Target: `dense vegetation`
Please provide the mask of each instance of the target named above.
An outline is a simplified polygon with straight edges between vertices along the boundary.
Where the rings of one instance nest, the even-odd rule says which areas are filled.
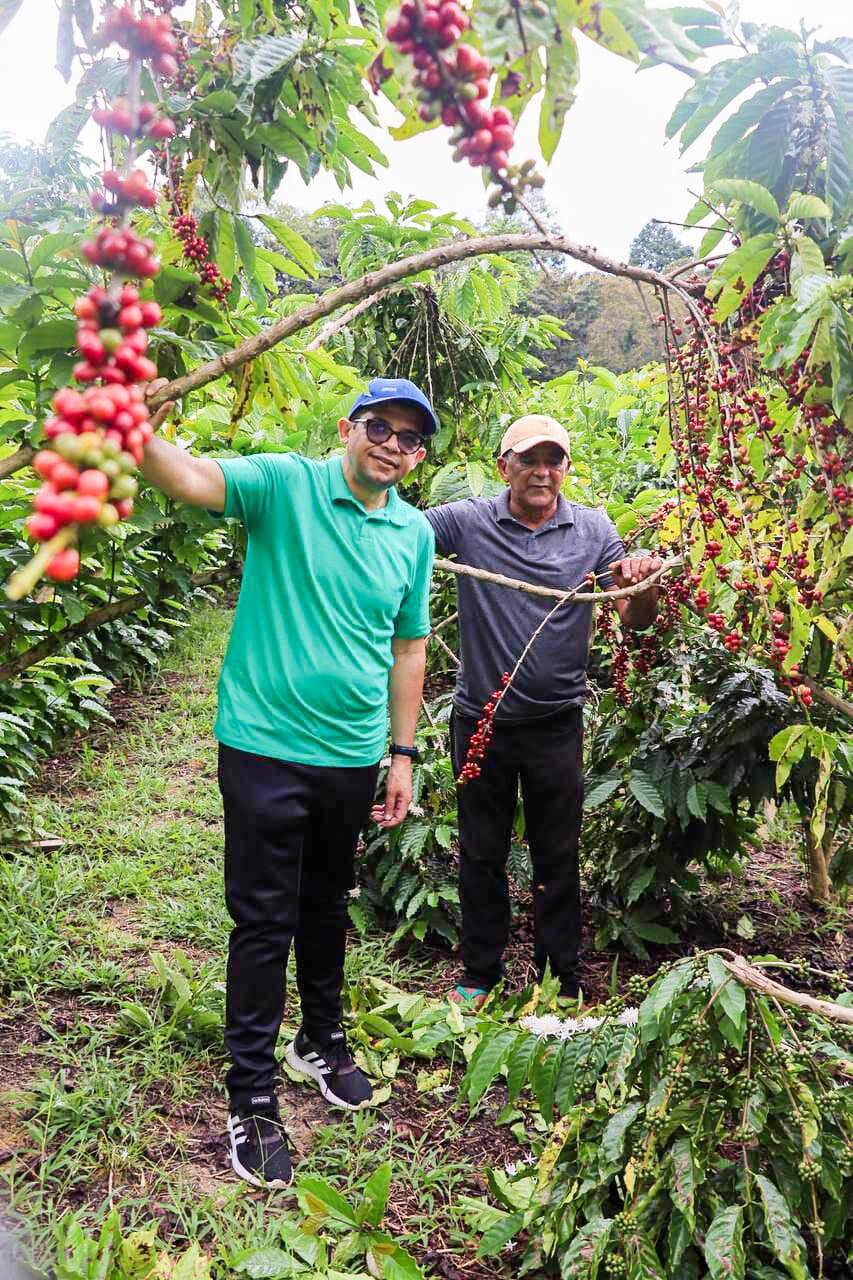
[[[577,1277],[829,1276],[842,1265],[851,1204],[850,993],[835,964],[767,957],[746,969],[718,946],[643,976],[695,919],[697,894],[750,864],[772,804],[802,836],[804,878],[831,931],[850,882],[850,745],[853,362],[851,198],[853,42],[739,24],[713,7],[654,11],[640,1],[462,5],[405,0],[398,13],[377,5],[218,0],[187,7],[167,0],[117,10],[69,0],[59,5],[58,62],[74,80],[74,97],[39,148],[5,140],[0,155],[0,568],[25,573],[0,612],[0,819],[9,853],[2,870],[3,991],[13,1028],[52,1025],[74,1062],[28,1079],[17,1110],[27,1134],[8,1186],[45,1264],[47,1225],[58,1217],[57,1275],[71,1278],[230,1275],[455,1275],[453,1257],[480,1230],[484,1256],[506,1248],[512,1270]],[[162,762],[190,770],[203,748],[182,740],[156,748],[149,772],[121,753],[116,683],[135,678],[144,690],[197,602],[238,581],[242,532],[143,489],[133,501],[138,422],[119,418],[155,370],[171,382],[150,404],[180,398],[180,418],[162,428],[194,450],[217,454],[296,449],[317,457],[335,446],[334,424],[371,374],[405,374],[431,390],[443,427],[405,496],[423,505],[495,491],[494,448],[508,421],[533,405],[569,424],[575,449],[566,494],[606,508],[629,545],[660,550],[671,562],[655,633],[632,638],[600,607],[591,671],[585,854],[597,943],[638,970],[625,988],[617,970],[581,1025],[557,1018],[552,986],[496,997],[475,1020],[422,993],[429,947],[457,939],[455,798],[445,732],[455,636],[452,618],[432,643],[415,810],[400,832],[368,838],[352,921],[362,935],[349,995],[352,1035],[372,1076],[422,1096],[437,1115],[460,1082],[472,1109],[489,1106],[489,1086],[505,1076],[507,1104],[486,1120],[512,1132],[533,1164],[488,1174],[490,1200],[452,1193],[446,1250],[431,1226],[400,1237],[388,1220],[399,1169],[367,1119],[338,1163],[330,1137],[297,1189],[299,1211],[270,1224],[251,1201],[225,1211],[178,1197],[159,1240],[129,1179],[175,1080],[179,1103],[216,1088],[222,939],[211,785],[181,795],[198,833],[176,824],[165,852],[152,817],[164,800]],[[626,266],[581,249],[552,227],[536,160],[516,157],[515,123],[538,109],[541,160],[552,160],[578,83],[577,42],[586,38],[632,63],[678,67],[688,85],[667,127],[682,149],[707,138],[703,194],[684,219],[704,232],[695,260],[665,227],[642,228]],[[398,196],[297,214],[285,200],[288,172],[374,173],[386,159],[358,122],[377,124],[376,93],[400,110],[396,137],[443,129],[458,161],[482,168],[487,192],[479,228],[424,199]],[[133,946],[156,946],[149,987],[95,925],[124,898],[147,912]],[[48,757],[94,788],[93,752],[108,768],[89,806],[26,797]],[[100,176],[77,140],[94,113],[114,166]],[[452,577],[436,575],[434,625],[453,614]],[[520,823],[511,865],[521,904],[529,871]],[[833,1005],[766,983],[765,968],[836,1001]],[[391,971],[381,929],[411,947],[403,969]],[[71,734],[94,733],[71,764],[54,755]],[[214,651],[198,658],[208,689],[193,715],[207,714]],[[163,903],[148,897],[147,875],[174,886]],[[88,417],[66,390],[75,382],[87,390]],[[116,366],[127,394],[102,395]],[[349,1186],[328,1181],[353,1159]],[[570,275],[569,258],[604,272]],[[21,4],[0,5],[0,31]]]

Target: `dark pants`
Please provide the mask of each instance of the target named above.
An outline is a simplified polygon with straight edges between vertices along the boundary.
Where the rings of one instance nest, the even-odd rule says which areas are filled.
[[[354,884],[354,855],[361,827],[366,823],[375,792],[378,767],[336,768],[289,763],[219,745],[219,783],[224,802],[226,903],[235,926],[230,935],[227,972],[225,1041],[232,1061],[226,1082],[232,1101],[239,1104],[252,1094],[270,1091],[276,1073],[275,1048],[284,1008],[286,964],[293,938],[303,1025],[311,1037],[324,1041],[340,1023],[347,921],[347,892]]]
[[[533,872],[535,960],[540,976],[549,960],[552,972],[569,986],[576,981],[581,928],[578,859],[578,848],[583,799],[582,750],[583,730],[582,709],[571,708],[542,720],[517,724],[495,721],[494,734],[481,764],[481,775],[458,789],[460,845],[460,897],[462,913],[462,949],[466,984],[490,989],[503,974],[502,958],[510,928],[510,904],[506,869],[520,780]],[[458,775],[477,721],[453,711],[451,740],[454,771]]]

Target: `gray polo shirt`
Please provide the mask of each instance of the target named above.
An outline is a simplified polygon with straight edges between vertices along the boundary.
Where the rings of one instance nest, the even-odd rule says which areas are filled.
[[[579,586],[588,572],[603,574],[609,565],[625,555],[624,544],[604,511],[577,505],[560,496],[554,517],[533,531],[509,514],[509,488],[493,499],[466,499],[424,511],[433,528],[439,554],[456,556],[458,562],[560,590]],[[502,671],[511,671],[531,635],[556,602],[460,575],[457,579],[461,658],[454,703],[461,714],[479,717],[491,692],[499,687]],[[524,721],[544,717],[585,700],[591,605],[570,603],[561,606],[534,643],[495,719]]]

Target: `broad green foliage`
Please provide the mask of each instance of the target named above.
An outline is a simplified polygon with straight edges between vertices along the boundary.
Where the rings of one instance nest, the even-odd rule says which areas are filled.
[[[840,831],[849,814],[853,783],[849,763],[830,734],[795,723],[796,711],[766,671],[754,664],[737,662],[707,643],[698,629],[683,634],[666,663],[638,682],[635,701],[627,713],[605,699],[591,735],[583,838],[588,882],[597,895],[601,914],[597,942],[603,946],[617,939],[642,957],[648,942],[673,942],[680,913],[699,888],[699,870],[735,867],[753,842],[756,820],[766,799],[791,796],[804,815],[812,816],[820,805],[831,814],[830,829]],[[836,884],[846,883],[849,857],[842,839],[832,871]]]
[[[540,1112],[549,1125],[543,1139],[534,1138],[534,1163],[506,1176],[493,1169],[488,1182],[501,1211],[471,1200],[471,1218],[484,1232],[480,1252],[489,1255],[520,1236],[522,1270],[537,1269],[552,1259],[563,1277],[687,1280],[706,1274],[716,1277],[787,1275],[802,1280],[817,1275],[816,1257],[842,1264],[851,1205],[850,1100],[842,1065],[849,1062],[849,1030],[770,1000],[741,985],[720,955],[711,953],[661,968],[637,1011],[617,997],[580,1020],[533,1012],[548,1000],[514,998],[479,1019],[479,1039],[462,1086],[472,1106],[504,1075],[509,1099]]]

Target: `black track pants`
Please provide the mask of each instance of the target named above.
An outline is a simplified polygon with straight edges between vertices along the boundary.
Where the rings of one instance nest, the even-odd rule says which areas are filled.
[[[226,1082],[232,1101],[239,1104],[252,1094],[270,1091],[276,1071],[274,1052],[284,1008],[286,966],[290,944],[294,939],[297,977],[304,1026],[312,1038],[325,1039],[340,1023],[347,921],[347,892],[354,884],[354,855],[361,827],[366,823],[375,792],[378,767],[336,768],[289,763],[219,745],[219,783],[224,803],[226,904],[234,924],[230,937],[227,972],[225,1041],[232,1061]]]

